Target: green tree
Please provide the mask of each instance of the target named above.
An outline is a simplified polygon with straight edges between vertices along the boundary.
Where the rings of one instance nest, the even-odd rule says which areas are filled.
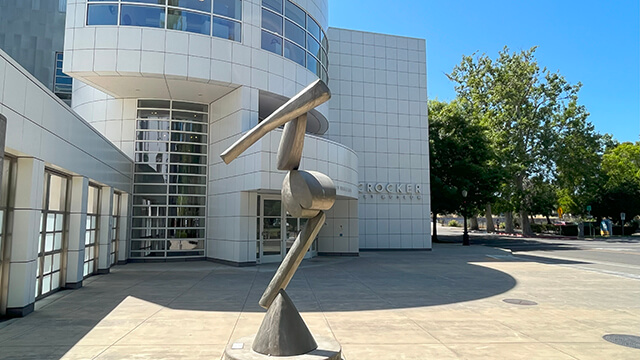
[[[594,215],[600,217],[608,216],[616,220],[620,220],[620,213],[624,212],[629,220],[640,215],[640,174],[640,141],[634,144],[629,141],[608,149],[602,157],[602,172],[604,180],[604,185],[597,192],[596,199],[593,206]]]
[[[500,171],[495,160],[495,155],[488,142],[485,128],[479,124],[470,122],[466,117],[468,112],[457,102],[446,103],[432,100],[428,103],[430,120],[429,139],[430,143],[431,205],[433,216],[433,231],[432,240],[437,241],[436,223],[438,214],[454,212],[462,213],[467,216],[478,213],[485,204],[491,201],[498,187],[502,180]],[[462,198],[462,190],[466,190],[468,194],[466,198]]]
[[[549,182],[553,180],[560,148],[565,134],[577,134],[585,130],[587,113],[584,107],[577,104],[580,84],[571,85],[558,73],[551,72],[545,68],[541,70],[535,58],[535,47],[528,50],[512,53],[505,47],[494,62],[487,55],[476,56],[464,56],[461,63],[447,76],[453,81],[460,100],[468,108],[472,121],[481,124],[490,129],[489,139],[501,165],[507,173],[507,180],[503,185],[500,205],[511,211],[520,211],[523,233],[532,234],[529,224],[528,214],[533,210],[527,202],[526,182],[535,177],[540,177]]]

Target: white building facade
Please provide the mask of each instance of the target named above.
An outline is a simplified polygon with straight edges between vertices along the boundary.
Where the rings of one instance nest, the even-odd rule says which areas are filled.
[[[280,190],[286,173],[276,170],[276,154],[280,137],[279,130],[263,138],[229,166],[218,157],[233,142],[310,83],[320,78],[329,84],[333,98],[309,113],[301,169],[316,170],[331,176],[337,187],[337,200],[308,255],[357,256],[361,249],[430,250],[427,93],[425,40],[328,28],[328,0],[67,0],[63,72],[74,78],[71,109],[64,109],[79,121],[87,121],[98,136],[97,144],[104,140],[120,156],[121,173],[105,179],[91,173],[84,176],[122,196],[118,201],[119,214],[126,214],[117,257],[123,261],[162,261],[204,259],[239,266],[281,261],[306,220],[288,217],[280,202]],[[90,218],[103,216],[108,206],[97,199],[97,209],[80,209]],[[64,164],[59,167],[84,174]],[[100,232],[104,226],[85,230]]]

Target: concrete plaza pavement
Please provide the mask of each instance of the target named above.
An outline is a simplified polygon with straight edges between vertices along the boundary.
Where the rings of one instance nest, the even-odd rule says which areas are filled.
[[[602,339],[607,333],[640,336],[640,279],[585,270],[581,262],[535,256],[520,256],[499,248],[475,245],[466,248],[456,244],[434,244],[433,251],[362,252],[359,258],[321,257],[304,261],[287,290],[313,333],[334,337],[342,344],[345,360],[369,359],[640,359],[640,350],[612,344]],[[89,277],[81,289],[57,293],[37,303],[36,311],[24,318],[0,322],[0,359],[220,359],[227,342],[255,333],[265,312],[256,303],[276,268],[276,264],[245,268],[237,268],[206,262],[131,264],[114,267],[110,275]],[[538,304],[530,306],[506,303],[505,299],[529,300]]]

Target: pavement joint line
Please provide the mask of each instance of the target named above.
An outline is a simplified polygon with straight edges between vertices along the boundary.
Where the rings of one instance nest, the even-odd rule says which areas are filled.
[[[302,273],[305,280],[306,281],[313,296],[320,309],[322,309],[321,303],[320,302],[316,294],[313,290],[310,283],[305,271],[303,269]],[[337,341],[337,338],[335,333],[329,321],[326,316],[326,311],[321,311],[324,321],[329,329],[334,339]],[[342,354],[343,360],[344,360],[344,354]]]
[[[238,315],[232,328],[232,330],[227,340],[227,342],[225,345],[225,349],[230,342],[234,341],[233,337],[238,324],[240,318],[245,311],[244,311],[250,296],[252,290],[255,284],[256,279],[258,274],[258,271],[254,271],[254,276],[251,283],[251,286],[248,287],[248,290],[244,301],[241,309],[238,313]],[[223,360],[225,355],[223,351],[222,357],[219,359]],[[249,336],[252,334],[249,334],[245,336]]]

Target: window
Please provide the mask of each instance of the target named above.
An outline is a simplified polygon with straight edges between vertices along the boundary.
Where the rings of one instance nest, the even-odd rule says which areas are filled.
[[[56,52],[55,57],[56,64],[55,65],[54,88],[54,93],[61,99],[70,106],[71,105],[72,89],[72,78],[62,72],[63,62],[63,52]]]
[[[208,124],[208,106],[204,104],[159,100],[138,100],[138,108],[135,153],[131,254],[131,258],[203,257],[204,253],[206,204]]]
[[[45,177],[43,204],[43,210],[41,214],[39,243],[38,244],[38,255],[36,271],[36,282],[35,295],[37,299],[47,296],[60,288],[62,284],[61,269],[63,261],[63,254],[67,203],[66,205],[68,178],[46,170]]]
[[[87,25],[118,25],[118,5],[114,4],[107,5],[105,4],[89,4],[87,12]]]
[[[167,15],[167,29],[179,30],[207,35],[210,35],[211,17],[207,15],[176,9],[169,8]]]
[[[302,66],[306,66],[308,70],[315,74],[324,81],[328,82],[327,70],[328,66],[328,58],[326,54],[328,50],[328,41],[324,32],[316,21],[299,6],[288,0],[262,0],[261,43],[262,49],[284,56]]]
[[[139,6],[131,5],[122,5],[120,13],[120,25],[127,26],[153,27],[158,28],[165,28],[165,9],[160,7]]]
[[[118,249],[119,233],[119,219],[120,211],[119,213],[120,205],[120,194],[114,192],[113,197],[112,207],[111,232],[111,245],[110,264],[114,266],[117,262]]]
[[[87,18],[86,25],[115,25],[162,28],[214,36],[235,41],[241,42],[242,0],[236,0],[88,0]]]
[[[87,211],[86,223],[84,264],[83,275],[85,278],[95,273],[97,268],[98,253],[98,236],[99,198],[100,190],[98,187],[90,185],[88,188]]]

